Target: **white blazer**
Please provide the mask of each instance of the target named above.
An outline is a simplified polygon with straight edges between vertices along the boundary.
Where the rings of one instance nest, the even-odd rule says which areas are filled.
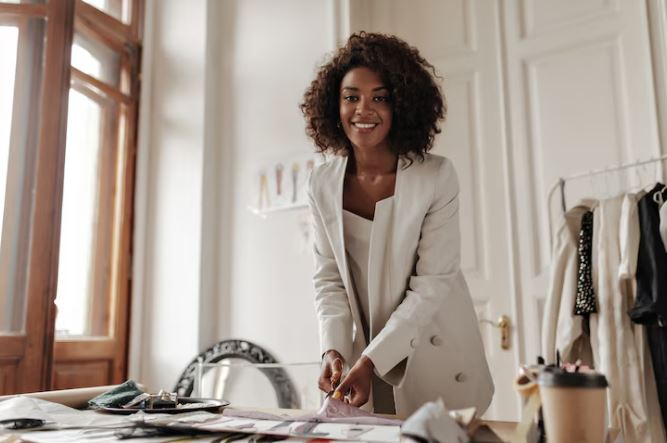
[[[374,362],[377,375],[393,386],[397,414],[408,416],[425,402],[441,397],[449,409],[476,406],[480,415],[488,408],[495,390],[485,356],[477,319],[467,285],[460,270],[460,241],[458,211],[458,181],[451,160],[427,153],[424,161],[416,160],[407,167],[408,160],[400,157],[397,170],[392,216],[374,221],[374,238],[385,238],[384,242],[374,242],[369,253],[369,273],[368,278],[370,343],[366,343],[361,322],[362,313],[356,300],[348,266],[343,232],[342,199],[347,157],[336,157],[316,168],[310,178],[309,199],[314,225],[314,252],[316,268],[314,278],[316,311],[319,318],[321,353],[335,348],[351,366],[364,353]]]

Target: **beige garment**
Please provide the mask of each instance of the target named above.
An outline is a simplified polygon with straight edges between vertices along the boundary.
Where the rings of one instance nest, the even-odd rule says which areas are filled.
[[[543,328],[543,353],[548,363],[555,362],[555,350],[560,349],[563,361],[590,360],[592,351],[592,365],[606,376],[610,384],[608,392],[608,420],[610,425],[622,429],[625,442],[658,442],[665,441],[650,357],[643,331],[637,332],[637,325],[632,324],[627,313],[635,297],[634,282],[639,234],[636,201],[628,197],[619,197],[599,202],[587,199],[566,213],[554,245],[551,278],[544,315]],[[572,315],[576,293],[578,258],[577,251],[581,217],[590,207],[594,209],[593,236],[593,282],[599,312],[590,316],[590,338],[583,333],[583,317]]]
[[[594,355],[597,370],[605,375],[609,383],[607,402],[608,408],[609,425],[621,429],[625,443],[651,442],[651,432],[649,428],[647,404],[643,387],[644,369],[635,340],[634,327],[627,313],[633,299],[631,287],[627,282],[619,278],[619,270],[623,261],[621,251],[622,245],[626,245],[628,232],[622,232],[620,228],[624,195],[601,201],[596,211],[594,243],[595,256],[593,261],[594,287],[598,303],[598,313],[591,315],[591,332]]]
[[[449,409],[475,406],[480,414],[489,407],[494,389],[472,300],[460,266],[460,239],[458,209],[458,181],[451,160],[441,156],[426,153],[424,160],[399,157],[392,214],[373,227],[378,240],[372,244],[369,253],[368,291],[370,303],[369,342],[363,335],[361,307],[354,296],[343,236],[342,193],[347,157],[336,157],[316,168],[310,176],[309,201],[314,225],[315,305],[320,327],[320,343],[322,351],[336,348],[350,365],[364,354],[374,362],[377,375],[393,386],[397,414],[408,416],[426,402],[442,398]]]
[[[583,334],[583,317],[573,315],[577,288],[578,266],[578,238],[583,214],[596,205],[596,200],[584,200],[565,213],[555,239],[552,256],[550,280],[543,316],[542,331],[542,354],[548,364],[555,363],[557,349],[560,353],[563,362],[573,362],[580,358],[584,364],[593,365],[589,337]]]

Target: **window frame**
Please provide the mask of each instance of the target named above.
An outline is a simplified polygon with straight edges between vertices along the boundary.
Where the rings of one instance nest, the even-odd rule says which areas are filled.
[[[0,394],[46,390],[58,383],[57,366],[62,365],[68,369],[89,357],[90,368],[101,368],[99,360],[108,360],[108,383],[122,382],[127,372],[131,272],[132,230],[140,72],[141,38],[144,0],[132,0],[131,24],[125,24],[81,0],[46,0],[44,4],[7,4],[0,1],[0,24],[25,21],[31,18],[41,18],[47,21],[40,93],[30,99],[38,101],[39,127],[33,132],[37,138],[32,201],[25,247],[25,266],[17,266],[27,270],[25,281],[25,331],[18,333],[0,333]],[[69,87],[85,89],[89,93],[116,103],[114,110],[104,124],[108,126],[126,119],[123,133],[107,130],[103,146],[106,165],[98,178],[98,183],[106,183],[103,198],[114,222],[105,226],[106,235],[95,238],[108,250],[109,257],[96,257],[95,273],[99,275],[101,268],[109,264],[108,278],[100,285],[109,296],[102,300],[112,312],[93,319],[111,332],[109,336],[101,338],[59,339],[55,332],[57,282],[64,175]],[[71,47],[75,32],[89,33],[126,56],[121,57],[121,91],[71,67]],[[118,155],[106,155],[113,149],[120,150]]]

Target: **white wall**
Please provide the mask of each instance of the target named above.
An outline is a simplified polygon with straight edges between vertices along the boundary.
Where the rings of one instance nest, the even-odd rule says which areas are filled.
[[[235,337],[248,339],[266,347],[282,361],[318,361],[317,327],[312,298],[312,257],[309,249],[304,250],[299,227],[305,211],[275,214],[264,220],[250,213],[245,207],[257,200],[256,191],[259,168],[285,156],[300,152],[312,152],[312,146],[304,134],[304,123],[298,105],[319,61],[330,48],[330,13],[327,2],[296,0],[276,2],[263,0],[224,1],[223,16],[234,17],[233,25],[223,32],[222,40],[232,40],[231,52],[226,52],[223,58],[230,64],[226,69],[229,79],[228,87],[220,91],[221,102],[233,121],[226,125],[231,130],[223,146],[233,152],[233,176],[231,211],[233,218],[220,241],[220,250],[230,254],[229,307],[229,328],[219,331]]]
[[[298,104],[319,63],[334,44],[334,1],[287,0],[278,2],[266,0],[200,0],[184,2],[175,0],[148,1],[144,61],[144,74],[137,181],[133,315],[130,366],[130,377],[146,382],[153,389],[172,387],[182,369],[201,350],[224,337],[249,339],[271,351],[282,362],[319,360],[317,326],[312,298],[312,257],[309,249],[304,249],[300,227],[307,211],[280,213],[261,220],[245,208],[257,199],[255,191],[259,168],[285,156],[312,152]]]
[[[145,69],[143,86],[137,178],[136,225],[134,266],[133,307],[130,376],[148,383],[150,388],[172,387],[185,363],[195,355],[199,348],[197,329],[199,325],[200,260],[202,201],[202,170],[204,146],[205,63],[206,27],[202,25],[206,17],[206,1],[193,0],[188,2],[162,1],[148,3],[146,42],[143,64]]]

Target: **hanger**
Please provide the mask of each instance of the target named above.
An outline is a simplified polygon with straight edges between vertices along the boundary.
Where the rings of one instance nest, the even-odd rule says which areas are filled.
[[[656,191],[653,195],[653,200],[660,208],[665,202],[663,194],[667,189],[667,185],[663,185],[662,189],[658,191]]]
[[[550,243],[553,247],[553,223],[551,210],[552,208],[551,201],[556,191],[560,190],[560,195],[562,214],[565,214],[567,210],[566,199],[566,182],[578,179],[584,179],[588,178],[591,185],[597,195],[597,186],[592,177],[602,174],[608,174],[612,172],[616,172],[630,168],[637,168],[641,167],[643,171],[648,172],[647,165],[652,164],[661,163],[667,160],[667,153],[663,155],[645,160],[611,166],[572,175],[561,177],[560,176],[550,188],[547,194],[547,203],[548,219],[550,239]],[[660,200],[664,203],[665,199],[662,195],[666,189],[665,187],[660,193]],[[638,187],[641,183],[641,180],[639,180]],[[646,192],[650,192],[649,188]]]

